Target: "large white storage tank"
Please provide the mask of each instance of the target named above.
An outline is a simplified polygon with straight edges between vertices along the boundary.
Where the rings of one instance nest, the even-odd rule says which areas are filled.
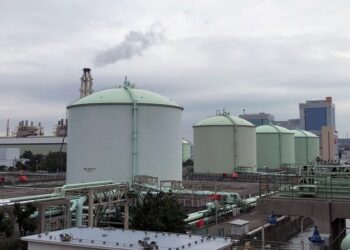
[[[320,156],[319,144],[319,140],[318,136],[310,132],[302,130],[292,130],[293,133],[294,131],[295,149],[295,163],[298,165],[303,165],[308,164],[316,160],[316,158]]]
[[[199,173],[232,173],[238,171],[256,171],[256,139],[255,126],[246,120],[226,114],[221,114],[203,120],[194,125],[194,172]]]
[[[187,140],[183,139],[182,140],[182,161],[183,163],[190,159],[191,159],[191,142]]]
[[[273,125],[264,125],[256,128],[257,138],[257,163],[258,169],[264,170],[271,169],[278,169],[288,167],[290,167],[295,164],[294,137],[294,133],[287,129],[279,126]]]
[[[99,91],[81,99],[67,107],[69,124],[68,131],[67,164],[67,183],[74,183],[107,180],[112,180],[116,182],[131,182],[134,175],[144,175],[155,176],[162,180],[182,180],[182,157],[180,124],[183,109],[174,102],[165,97],[149,91],[134,88],[128,82],[124,82],[123,87]]]

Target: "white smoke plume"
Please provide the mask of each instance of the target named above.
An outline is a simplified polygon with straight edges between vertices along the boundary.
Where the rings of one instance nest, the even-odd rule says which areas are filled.
[[[141,55],[146,49],[159,43],[164,40],[164,35],[161,28],[160,24],[156,23],[151,25],[145,32],[137,31],[131,31],[125,35],[124,40],[115,46],[111,48],[98,52],[95,58],[94,62],[95,66],[105,66],[109,64],[112,64],[118,61],[131,58],[137,55]]]

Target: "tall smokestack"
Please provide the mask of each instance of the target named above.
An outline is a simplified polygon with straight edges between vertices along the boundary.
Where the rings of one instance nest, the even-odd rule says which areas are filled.
[[[81,98],[85,97],[91,94],[92,94],[93,90],[92,87],[93,83],[93,79],[90,73],[91,71],[91,69],[89,68],[84,68],[83,70],[83,74],[81,78],[80,77],[81,81],[80,95],[80,99]]]

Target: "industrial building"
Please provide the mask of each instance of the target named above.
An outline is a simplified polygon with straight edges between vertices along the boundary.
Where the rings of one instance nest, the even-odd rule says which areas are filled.
[[[255,126],[251,123],[243,119],[228,115],[230,114],[224,112],[212,117],[207,118],[197,123],[193,126],[194,132],[194,172],[199,173],[232,173],[238,171],[256,171],[256,139]]]
[[[273,125],[264,125],[256,128],[256,134],[257,156],[257,167],[262,170],[277,169],[289,167],[295,164],[294,139],[294,133],[287,129],[279,126]]]
[[[304,130],[309,131],[319,136],[320,140],[320,151],[322,160],[327,161],[333,161],[337,159],[338,155],[337,137],[335,117],[335,105],[332,101],[332,97],[326,97],[325,100],[314,100],[308,101],[299,104],[300,122],[300,129]],[[330,133],[330,137],[334,137],[333,143],[327,138]],[[323,132],[322,133],[323,127],[326,127]],[[322,136],[325,135],[326,137]]]
[[[151,249],[158,249],[163,250],[174,249],[209,250],[229,250],[233,244],[229,238],[207,237],[195,235],[190,235],[171,233],[115,229],[89,228],[82,227],[78,228],[71,228],[63,230],[36,235],[24,237],[21,239],[28,242],[28,250],[48,250],[46,249],[57,250],[65,249],[74,250],[111,249],[121,250],[130,249],[128,250]]]
[[[275,121],[274,124],[288,129],[291,130],[296,130],[300,129],[300,119],[288,119],[290,120],[282,121]]]
[[[239,118],[241,118],[250,122],[256,126],[258,126],[270,124],[274,123],[274,119],[275,119],[273,115],[268,113],[260,112],[261,113],[243,114],[239,115]]]
[[[181,119],[183,108],[168,98],[152,92],[136,88],[125,79],[123,86],[116,88],[99,91],[85,97],[73,103],[67,107],[69,125],[68,130],[67,169],[67,183],[75,183],[110,179],[116,182],[132,181],[135,175],[154,175],[161,180],[182,180]]]
[[[67,139],[62,137],[50,136],[31,136],[29,137],[0,137],[0,148],[15,148],[19,149],[20,156],[25,151],[30,151],[34,154],[38,154],[47,155],[50,151],[55,152],[60,151],[62,145],[62,152],[66,152],[67,148],[66,143],[67,145]]]
[[[300,165],[311,164],[309,163],[315,162],[316,158],[320,156],[319,153],[319,140],[318,136],[310,132],[302,130],[292,130],[293,133],[294,131],[295,153],[295,164]]]

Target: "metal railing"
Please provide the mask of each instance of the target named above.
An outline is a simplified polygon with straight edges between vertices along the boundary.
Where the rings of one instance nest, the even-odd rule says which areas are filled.
[[[324,200],[349,199],[350,197],[350,174],[328,173],[316,175],[312,174],[296,176],[282,175],[259,175],[259,192],[260,196],[271,192],[275,193],[278,192],[279,196],[285,196],[293,199],[296,198],[315,198]]]

